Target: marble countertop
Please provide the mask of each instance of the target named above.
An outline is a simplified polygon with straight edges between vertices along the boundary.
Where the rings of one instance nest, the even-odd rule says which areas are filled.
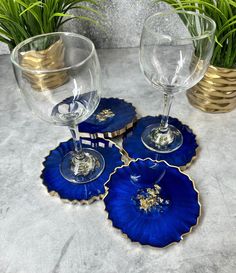
[[[124,238],[119,231],[113,229],[107,218],[102,200],[89,206],[75,206],[63,203],[57,198],[50,197],[42,186],[40,179],[43,158],[60,142],[70,138],[69,132],[66,128],[50,126],[32,115],[18,92],[8,56],[0,56],[0,155],[0,273],[7,273],[158,273],[187,273],[231,273],[236,272],[236,138],[236,111],[225,114],[207,114],[195,109],[189,105],[184,93],[177,95],[172,110],[172,115],[180,119],[191,127],[197,135],[201,150],[198,158],[187,172],[195,181],[200,194],[203,213],[198,226],[178,244],[164,249],[156,249],[135,244]],[[122,97],[134,104],[140,116],[161,114],[162,94],[151,87],[145,80],[139,69],[137,49],[114,49],[112,50],[100,50],[99,55],[103,71],[104,96]]]

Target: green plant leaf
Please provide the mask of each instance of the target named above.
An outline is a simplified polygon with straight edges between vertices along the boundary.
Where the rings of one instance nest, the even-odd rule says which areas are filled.
[[[217,36],[214,37],[216,43],[221,47],[223,47],[223,46],[218,40]]]
[[[40,1],[36,1],[38,2],[32,4],[20,13],[19,16],[21,16],[28,11],[29,11],[35,7],[36,6],[44,5],[44,3]],[[15,0],[18,1],[20,0]]]
[[[57,12],[58,13],[54,13],[49,19],[50,22],[54,17],[75,17],[73,15],[61,13]]]

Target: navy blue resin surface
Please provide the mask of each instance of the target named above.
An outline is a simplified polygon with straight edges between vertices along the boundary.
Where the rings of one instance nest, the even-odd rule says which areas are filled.
[[[104,200],[108,217],[112,222],[114,227],[118,228],[129,237],[132,241],[140,243],[144,245],[150,245],[156,247],[164,247],[174,242],[178,242],[182,239],[182,235],[190,231],[192,226],[196,225],[200,214],[200,205],[198,199],[198,193],[195,189],[193,183],[188,176],[180,172],[178,168],[172,167],[163,162],[159,162],[148,159],[143,160],[132,161],[129,166],[124,166],[120,168],[112,175],[110,180],[106,185],[108,188],[108,193]]]
[[[192,160],[192,158],[196,156],[196,150],[198,146],[196,140],[196,136],[188,126],[183,124],[176,118],[169,117],[169,123],[173,125],[180,130],[183,136],[183,143],[181,147],[175,151],[168,153],[159,153],[152,151],[145,147],[141,140],[141,136],[145,128],[149,125],[157,123],[161,120],[161,116],[154,117],[152,116],[148,116],[142,118],[138,120],[132,132],[131,132],[126,136],[124,137],[123,144],[124,149],[127,151],[130,157],[135,159],[138,158],[151,158],[155,160],[166,160],[169,164],[181,167],[188,165]]]
[[[134,106],[130,103],[128,103],[122,99],[114,98],[102,98],[99,105],[94,113],[84,122],[79,125],[80,132],[86,132],[91,134],[100,133],[110,133],[115,132],[124,128],[129,124],[133,122],[136,116],[136,112]],[[101,115],[104,110],[109,110],[110,115],[105,120],[99,119],[99,115]]]
[[[62,199],[66,199],[71,201],[75,200],[80,201],[88,201],[93,198],[105,193],[104,185],[107,181],[110,175],[114,170],[114,168],[123,164],[121,158],[122,156],[119,149],[111,142],[107,140],[103,139],[82,139],[82,143],[83,147],[96,149],[98,151],[102,154],[105,160],[105,168],[102,174],[95,180],[85,184],[78,184],[72,183],[63,178],[60,172],[60,165],[65,154],[74,149],[73,142],[71,138],[69,141],[60,143],[58,147],[51,151],[43,163],[44,167],[42,174],[43,183],[47,188],[49,192],[53,191],[57,192]]]

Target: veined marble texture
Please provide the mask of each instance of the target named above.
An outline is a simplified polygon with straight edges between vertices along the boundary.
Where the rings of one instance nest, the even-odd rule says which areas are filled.
[[[172,110],[172,115],[191,127],[197,135],[201,150],[198,158],[187,172],[193,179],[199,192],[202,206],[202,215],[198,226],[178,244],[162,249],[145,247],[132,243],[111,226],[104,209],[104,203],[100,201],[88,206],[75,206],[62,203],[59,199],[49,196],[42,186],[40,178],[43,158],[59,143],[71,137],[67,128],[51,126],[35,117],[28,109],[18,91],[8,56],[0,56],[0,156],[0,273],[7,273],[160,273],[234,273],[236,268],[236,170],[235,166],[236,156],[236,111],[224,114],[207,114],[195,109],[189,105],[184,93],[177,95]],[[162,94],[149,85],[140,71],[138,61],[138,49],[104,49],[98,51],[103,74],[103,95],[109,97],[120,97],[132,102],[140,116],[160,114],[162,110]]]

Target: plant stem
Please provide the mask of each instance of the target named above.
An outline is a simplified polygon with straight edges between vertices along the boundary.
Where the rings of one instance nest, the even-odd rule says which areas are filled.
[[[164,105],[162,118],[160,126],[160,131],[164,133],[168,131],[168,123],[170,110],[173,100],[173,94],[171,94],[165,93],[164,96]]]

